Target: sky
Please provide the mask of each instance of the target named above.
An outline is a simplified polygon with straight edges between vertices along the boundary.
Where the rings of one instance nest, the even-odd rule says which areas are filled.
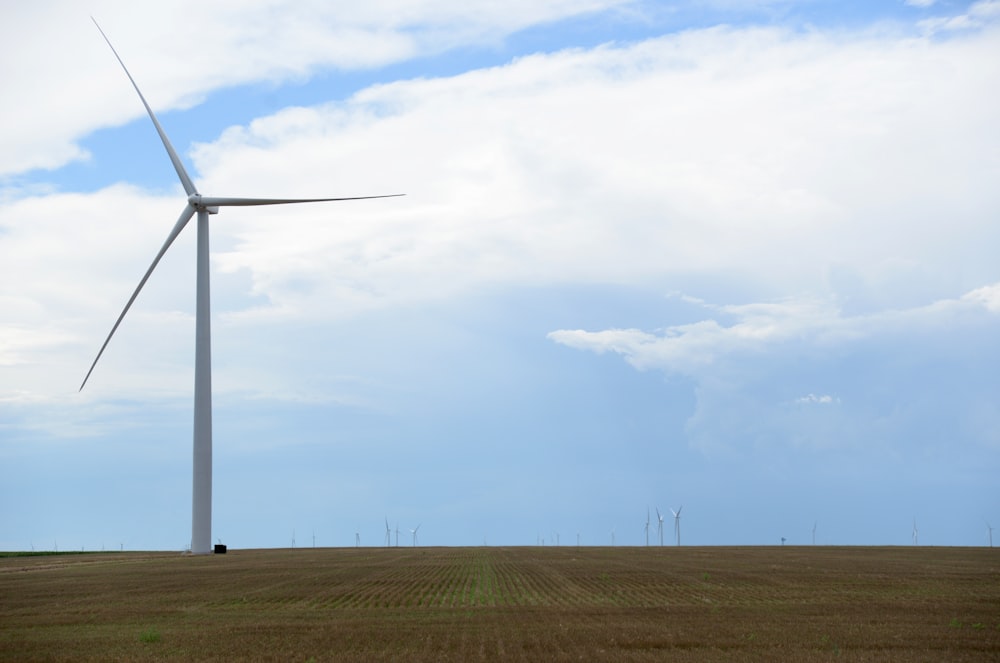
[[[0,9],[0,147],[0,550],[182,550],[190,546],[194,314],[194,223],[178,238],[147,283],[82,391],[78,388],[111,326],[185,205],[184,193],[144,109],[90,16],[99,22],[147,98],[203,195],[327,198],[405,193],[401,198],[268,208],[230,208],[211,218],[214,445],[213,539],[236,548],[384,545],[388,522],[393,545],[436,545],[642,545],[667,544],[720,545],[912,545],[983,546],[1000,522],[1000,186],[1000,0],[532,0],[319,2],[170,0],[140,7],[120,0],[44,0]]]

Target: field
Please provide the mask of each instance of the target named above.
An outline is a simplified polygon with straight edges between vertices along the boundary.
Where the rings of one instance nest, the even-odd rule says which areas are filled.
[[[1000,661],[1000,551],[986,548],[692,547],[668,548],[532,547],[232,550],[226,555],[187,557],[174,553],[106,553],[0,558],[0,660],[83,660],[466,661],[470,660],[705,661]]]

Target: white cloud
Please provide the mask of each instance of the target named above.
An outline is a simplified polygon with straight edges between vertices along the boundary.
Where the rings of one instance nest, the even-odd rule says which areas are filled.
[[[439,80],[407,82],[370,89],[343,106],[292,110],[233,131],[197,152],[195,160],[212,190],[294,188],[299,192],[327,190],[333,180],[338,193],[408,192],[405,201],[349,207],[353,224],[307,223],[297,239],[267,221],[238,231],[237,249],[221,258],[226,270],[250,269],[257,287],[279,300],[289,294],[276,287],[286,279],[366,284],[352,293],[363,300],[473,287],[477,282],[596,279],[624,283],[690,272],[743,274],[776,292],[792,281],[803,291],[823,290],[833,269],[856,276],[855,288],[881,287],[887,276],[900,282],[939,283],[945,292],[977,285],[993,271],[993,258],[980,241],[969,256],[966,237],[995,235],[987,221],[998,196],[986,192],[996,173],[991,111],[1000,109],[1000,96],[986,83],[1000,68],[984,55],[995,37],[943,45],[911,40],[840,42],[767,30],[709,30],[618,48],[523,58],[510,66]],[[971,282],[957,282],[951,263],[958,251],[964,253]],[[301,257],[322,247],[322,260],[303,261]],[[303,215],[326,216],[332,212],[310,210]]]
[[[145,6],[114,0],[91,3],[84,8],[70,0],[51,0],[33,3],[19,3],[5,10],[0,35],[7,57],[0,58],[0,80],[4,80],[5,98],[17,101],[0,106],[0,177],[36,168],[55,168],[71,160],[88,157],[75,142],[97,128],[118,125],[142,113],[87,13],[96,17],[149,95],[151,104],[160,111],[189,107],[214,89],[253,82],[304,79],[320,68],[360,69],[377,67],[464,46],[483,46],[529,26],[624,5],[629,0],[563,0],[457,3],[434,0],[378,0],[363,3],[250,0],[241,3],[176,0]]]
[[[837,397],[829,395],[818,395],[811,393],[795,399],[795,403],[809,405],[814,404],[827,405],[839,403],[840,399]]]
[[[549,339],[566,346],[598,353],[613,352],[623,356],[630,364],[641,370],[659,370],[699,378],[713,374],[719,364],[733,357],[786,353],[802,347],[810,352],[834,349],[877,335],[896,335],[928,328],[943,328],[960,323],[969,315],[1000,312],[997,302],[1000,283],[970,292],[959,298],[935,302],[929,305],[907,310],[892,310],[860,316],[846,316],[833,304],[812,300],[711,307],[719,318],[733,320],[728,325],[713,319],[668,327],[657,335],[635,329],[598,331],[558,330],[549,333]]]
[[[856,333],[857,314],[916,307],[997,281],[998,141],[994,125],[1000,110],[996,29],[938,42],[896,35],[791,33],[780,29],[716,29],[693,31],[635,44],[524,57],[507,65],[448,78],[404,81],[365,90],[343,104],[290,109],[232,130],[193,151],[201,190],[218,195],[354,195],[407,192],[407,198],[277,210],[228,210],[213,219],[214,307],[221,321],[248,342],[274,333],[270,325],[327,320],[511,286],[610,283],[675,290],[690,279],[710,279],[742,294],[729,300],[778,302],[717,309],[718,319],[673,329],[663,337],[633,330],[574,337],[576,344],[605,345],[643,367],[670,364],[693,373],[725,352],[746,352],[803,337],[833,340]],[[50,371],[17,374],[11,383],[48,393],[56,383],[76,384],[90,359],[90,344],[100,341],[184,203],[117,186],[94,194],[38,196],[0,204],[0,248],[7,259],[0,267],[0,297],[7,303],[0,326],[17,330],[47,324],[53,339],[71,339],[75,346],[43,354]],[[161,266],[121,334],[141,333],[159,359],[153,367],[116,355],[134,378],[167,389],[187,389],[189,332],[147,334],[143,326],[186,329],[190,298],[189,231]],[[4,350],[8,363],[43,361],[29,343],[10,340]]]

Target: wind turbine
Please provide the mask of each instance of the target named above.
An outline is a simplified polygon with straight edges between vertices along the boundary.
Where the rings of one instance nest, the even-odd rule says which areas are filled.
[[[391,531],[386,516],[385,521],[386,530],[385,535],[385,544],[388,548],[391,544]]]
[[[913,545],[918,545],[918,530],[917,525],[914,518],[913,524],[912,535],[912,541]]]
[[[399,547],[399,535],[400,531],[397,523],[395,530],[395,547]]]
[[[818,524],[818,520],[814,522],[814,526],[812,529],[812,545],[815,545],[816,541],[815,542],[816,529]]]
[[[355,542],[356,548],[360,546],[360,533],[356,531],[356,532]]]
[[[682,504],[675,512],[671,507],[671,511],[674,516],[674,528],[676,539],[676,545],[680,547],[680,514],[683,507]]]
[[[986,523],[987,527],[988,539],[989,547],[991,548],[993,547],[992,538],[992,532],[993,528],[988,521]]]
[[[650,518],[650,514],[647,506],[647,517],[644,528],[645,534],[645,544],[648,548],[649,544],[649,536]]]
[[[662,548],[663,544],[663,532],[664,518],[659,511],[657,506],[656,511],[658,518],[658,530],[659,544]]]
[[[610,533],[611,535],[611,544],[613,548],[615,545],[615,528],[612,528]]]
[[[410,531],[412,535],[413,545],[415,548],[417,545],[418,540],[417,533],[421,525],[419,524],[418,523],[417,527],[410,530]]]
[[[276,198],[245,198],[204,196],[199,193],[150,106],[108,38],[94,19],[95,24],[133,85],[155,128],[186,194],[186,204],[176,223],[132,294],[97,354],[80,387],[81,392],[109,342],[141,290],[164,254],[193,217],[197,216],[196,324],[193,451],[192,531],[191,551],[194,555],[211,553],[212,461],[212,431],[209,257],[209,215],[218,213],[220,207],[237,206],[253,206],[338,201],[390,197],[395,196],[368,196],[345,198],[280,199]]]

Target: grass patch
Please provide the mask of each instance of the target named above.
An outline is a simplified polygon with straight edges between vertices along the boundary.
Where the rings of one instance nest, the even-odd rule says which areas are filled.
[[[161,641],[161,636],[159,631],[155,628],[149,628],[142,632],[139,637],[140,642],[147,643],[157,643]]]

